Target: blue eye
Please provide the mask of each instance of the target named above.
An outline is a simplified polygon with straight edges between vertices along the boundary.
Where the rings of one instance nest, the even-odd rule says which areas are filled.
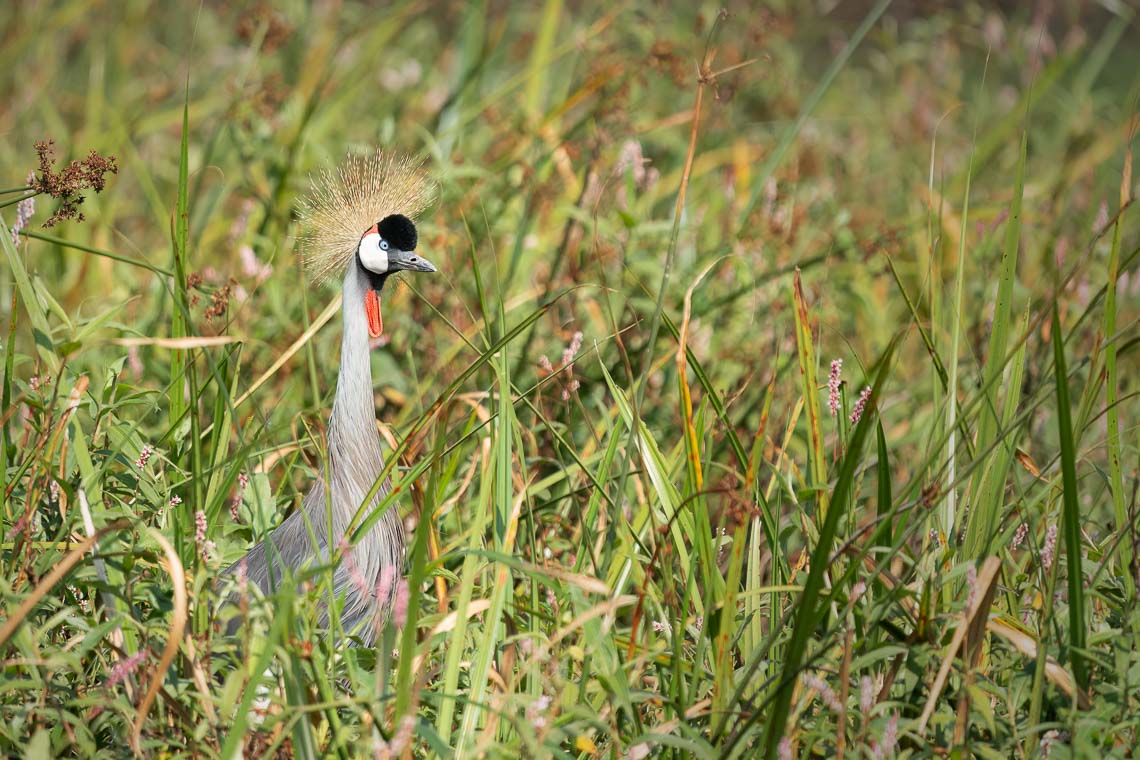
[[[381,238],[380,244],[380,248],[385,251],[389,250],[389,245],[387,241],[382,239]]]

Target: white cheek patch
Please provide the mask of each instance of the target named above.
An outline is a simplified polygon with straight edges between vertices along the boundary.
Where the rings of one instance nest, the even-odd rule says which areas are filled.
[[[380,247],[381,236],[376,233],[370,233],[363,237],[360,244],[359,254],[362,265],[370,271],[376,274],[383,274],[388,271],[389,263],[387,252]]]

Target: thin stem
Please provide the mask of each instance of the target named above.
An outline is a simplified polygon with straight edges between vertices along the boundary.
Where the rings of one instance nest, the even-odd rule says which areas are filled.
[[[25,200],[35,197],[39,192],[32,192],[20,197],[1,202],[0,203],[0,208],[5,208],[20,203]]]
[[[4,189],[0,189],[0,195],[21,192],[25,192],[29,190],[33,189],[31,185],[26,185],[24,186]]]

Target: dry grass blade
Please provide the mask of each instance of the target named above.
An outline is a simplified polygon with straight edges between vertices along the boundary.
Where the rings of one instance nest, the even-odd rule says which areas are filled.
[[[549,644],[552,645],[560,641],[575,631],[581,628],[589,621],[603,616],[607,616],[622,608],[636,603],[639,598],[635,595],[622,595],[598,604],[582,613],[562,627],[556,630],[550,638]]]
[[[342,297],[338,294],[313,322],[274,362],[234,403],[235,409],[251,397],[264,383],[275,375],[313,336],[322,327],[339,311]]]
[[[127,528],[129,524],[126,520],[118,520],[95,532],[95,534],[74,545],[67,553],[39,583],[36,587],[8,617],[0,628],[0,649],[4,646],[34,608],[83,558],[86,553],[105,535]]]
[[[999,558],[992,556],[985,559],[977,576],[973,602],[965,612],[951,640],[938,673],[929,691],[927,702],[919,721],[917,729],[920,736],[925,735],[925,730],[944,688],[954,661],[959,655],[964,642],[966,646],[965,658],[969,667],[973,667],[973,660],[980,651],[980,633],[984,628],[996,587],[997,578],[1001,563]]]
[[[235,336],[193,336],[195,337],[171,338],[122,338],[113,340],[112,344],[129,347],[149,346],[168,349],[189,349],[225,345],[242,342],[242,339]]]
[[[141,731],[147,715],[156,698],[167,671],[173,661],[184,633],[188,616],[188,598],[185,573],[181,562],[173,546],[166,537],[156,530],[149,528],[148,533],[162,548],[164,555],[164,564],[171,578],[174,601],[167,642],[151,680],[149,687],[138,705],[132,731],[132,747],[136,754],[141,753]]]
[[[1007,640],[1012,646],[1032,661],[1038,657],[1038,642],[1030,635],[999,618],[994,618],[987,621],[986,626],[989,631]],[[1088,695],[1078,689],[1072,675],[1051,656],[1046,656],[1045,675],[1052,683],[1063,691],[1070,700],[1075,699],[1080,709],[1089,709],[1092,705]]]

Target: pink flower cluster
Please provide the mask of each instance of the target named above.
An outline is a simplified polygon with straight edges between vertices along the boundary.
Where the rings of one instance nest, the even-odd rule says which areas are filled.
[[[123,681],[135,671],[145,660],[147,655],[146,650],[141,650],[137,653],[119,661],[113,666],[107,679],[106,686],[110,689]]]
[[[239,522],[239,508],[244,490],[248,487],[249,477],[245,472],[239,472],[238,477],[238,488],[237,492],[231,501],[230,508],[230,513],[231,519],[235,522]]]
[[[817,692],[822,700],[832,712],[838,713],[842,711],[843,707],[837,695],[827,683],[821,678],[813,674],[809,674],[805,673],[802,677],[803,684],[808,688]]]
[[[1046,536],[1045,542],[1041,551],[1041,561],[1043,570],[1047,573],[1051,571],[1055,557],[1055,553],[1057,538],[1057,527],[1055,523],[1049,526]]]
[[[871,387],[867,386],[862,391],[858,399],[850,416],[850,423],[857,424],[861,418],[872,392]]]
[[[34,196],[23,199],[18,202],[17,206],[15,223],[11,230],[13,237],[13,243],[18,246],[20,232],[27,226],[30,221],[35,209]],[[35,180],[35,173],[30,171],[27,182],[30,186]]]
[[[898,741],[898,724],[899,718],[897,713],[893,713],[884,729],[882,734],[877,742],[872,741],[873,747],[872,757],[879,760],[893,756],[897,747]]]
[[[562,401],[569,401],[571,397],[580,387],[579,381],[573,377],[573,362],[577,354],[581,349],[583,338],[582,332],[578,331],[573,334],[571,341],[563,351],[560,364],[557,369],[552,364],[548,357],[544,355],[540,356],[538,362],[541,372],[540,377],[544,377],[560,372],[565,372],[568,379],[561,392]]]
[[[145,444],[142,448],[138,457],[135,462],[136,467],[142,469],[146,467],[153,453],[153,447],[149,444]]]
[[[198,545],[201,556],[203,560],[208,560],[211,553],[217,550],[215,542],[207,539],[207,529],[208,525],[205,511],[199,510],[195,513],[196,530],[195,535],[195,540]]]
[[[832,416],[838,416],[840,405],[841,371],[843,360],[838,357],[831,362],[828,384],[828,406]]]

